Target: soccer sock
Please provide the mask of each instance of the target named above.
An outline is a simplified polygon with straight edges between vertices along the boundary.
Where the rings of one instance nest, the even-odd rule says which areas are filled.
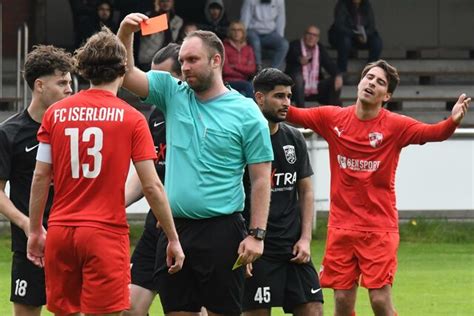
[[[351,316],[356,316],[356,312],[354,310],[351,314]]]

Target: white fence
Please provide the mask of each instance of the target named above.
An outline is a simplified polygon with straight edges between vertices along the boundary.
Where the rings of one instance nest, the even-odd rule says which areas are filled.
[[[404,149],[400,157],[396,180],[397,204],[399,211],[404,212],[427,214],[434,211],[442,211],[447,218],[452,214],[463,217],[474,218],[474,129],[458,129],[453,137],[446,141],[439,143],[429,143],[422,146],[413,145]],[[321,138],[312,133],[307,138],[309,152],[315,174],[313,180],[315,191],[315,208],[319,211],[329,211],[329,203],[330,175],[327,143]],[[145,214],[149,208],[146,201],[143,199],[126,209],[128,214]]]

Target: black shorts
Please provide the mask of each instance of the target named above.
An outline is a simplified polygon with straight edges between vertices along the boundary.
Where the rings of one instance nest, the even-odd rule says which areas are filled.
[[[155,292],[157,289],[153,279],[154,268],[156,259],[156,252],[159,229],[146,227],[135,248],[131,260],[131,283],[142,287]]]
[[[167,238],[161,230],[157,250],[156,278],[161,302],[165,313],[176,311],[199,312],[202,305],[212,312],[224,314],[241,314],[241,301],[243,293],[244,275],[243,266],[233,271],[232,268],[238,256],[237,252],[240,243],[246,236],[245,221],[239,212],[229,215],[200,220],[182,219],[176,218],[175,223],[183,250],[186,256],[182,270],[175,274],[168,275],[166,263],[166,254]]]
[[[34,306],[41,306],[46,304],[46,299],[45,280],[44,269],[35,266],[31,261],[27,259],[26,254],[21,252],[14,252],[12,258],[11,281],[11,292],[10,301],[16,303]]]
[[[296,306],[310,302],[323,302],[323,295],[318,276],[312,262],[304,264],[296,264],[286,261],[279,261],[263,256],[253,263],[253,276],[245,280],[245,285],[243,303],[243,311],[258,309],[276,307],[283,307],[285,313],[292,313]]]

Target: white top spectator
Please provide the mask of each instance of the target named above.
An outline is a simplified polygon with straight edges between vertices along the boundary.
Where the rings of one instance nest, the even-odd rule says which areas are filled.
[[[283,38],[286,21],[285,0],[244,0],[241,10],[241,21],[243,22],[247,29],[253,29],[259,34],[267,34],[276,30]]]

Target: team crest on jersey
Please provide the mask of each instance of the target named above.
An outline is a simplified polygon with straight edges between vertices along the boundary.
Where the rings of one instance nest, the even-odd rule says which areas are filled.
[[[296,158],[295,147],[292,145],[285,145],[283,147],[285,154],[286,160],[289,162],[287,163],[293,164],[296,162]]]
[[[369,136],[369,141],[371,146],[374,148],[378,147],[382,142],[383,138],[383,134],[378,132],[371,132],[373,133],[369,133],[368,138]]]

